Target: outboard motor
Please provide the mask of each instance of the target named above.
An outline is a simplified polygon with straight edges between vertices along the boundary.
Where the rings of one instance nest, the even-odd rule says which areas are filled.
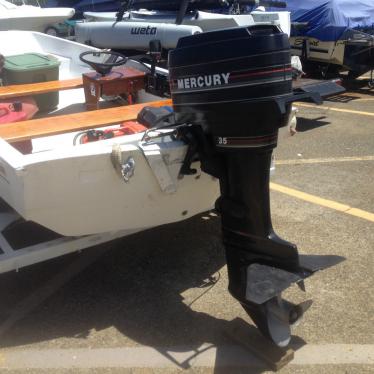
[[[296,305],[281,298],[281,292],[295,282],[303,289],[303,280],[317,270],[340,262],[342,258],[337,256],[309,256],[299,255],[296,245],[282,239],[274,232],[271,220],[269,196],[269,175],[272,151],[277,145],[278,129],[286,124],[292,102],[309,97],[320,102],[320,96],[307,93],[295,94],[292,90],[292,78],[290,48],[287,35],[275,26],[262,25],[210,32],[180,39],[176,49],[169,53],[169,69],[171,94],[177,123],[185,124],[185,136],[190,146],[186,158],[189,164],[182,168],[183,174],[193,174],[194,170],[189,167],[194,154],[198,154],[203,171],[220,179],[221,195],[216,204],[222,220],[223,241],[225,246],[228,270],[230,292],[242,305],[261,331],[279,346],[286,346],[290,340],[290,326],[298,320],[311,302]]]

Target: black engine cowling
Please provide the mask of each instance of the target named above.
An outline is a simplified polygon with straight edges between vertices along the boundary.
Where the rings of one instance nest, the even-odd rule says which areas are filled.
[[[199,154],[202,170],[219,178],[221,195],[216,205],[221,214],[224,246],[225,245],[229,279],[229,290],[240,302],[262,332],[280,346],[288,344],[290,337],[290,325],[301,317],[307,303],[295,305],[280,298],[281,292],[294,282],[302,285],[303,280],[315,271],[326,266],[318,259],[298,255],[297,246],[278,237],[272,227],[270,211],[269,186],[269,175],[272,151],[277,143],[278,129],[286,124],[292,102],[310,94],[295,95],[292,89],[292,78],[290,48],[287,36],[277,26],[260,25],[204,33],[180,39],[176,49],[169,53],[169,81],[176,122],[188,124],[185,138],[193,145],[188,152],[188,159],[195,151]],[[181,173],[190,174],[194,171],[184,165]]]
[[[275,26],[256,26],[245,28],[238,28],[201,34],[181,39],[176,49],[170,52],[169,57],[170,86],[176,118],[180,121],[198,122],[204,126],[206,132],[218,137],[237,136],[247,136],[252,137],[274,134],[280,126],[283,126],[288,115],[290,104],[282,114],[276,98],[292,95],[292,78],[288,37]]]

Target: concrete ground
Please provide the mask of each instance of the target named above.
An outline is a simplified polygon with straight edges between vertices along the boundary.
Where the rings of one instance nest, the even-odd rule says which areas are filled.
[[[0,373],[173,373],[182,370],[187,373],[264,373],[269,370],[247,350],[237,345],[227,334],[237,316],[251,323],[240,305],[227,293],[227,277],[223,247],[221,243],[219,217],[208,213],[183,222],[154,229],[125,238],[105,246],[22,269],[17,273],[0,274]],[[279,372],[284,373],[374,373],[374,300],[373,295],[374,273],[374,93],[363,86],[357,85],[343,94],[326,102],[320,107],[309,104],[299,104],[298,135],[282,138],[276,152],[276,171],[272,179],[272,208],[273,224],[280,236],[297,244],[301,253],[334,254],[346,257],[346,261],[332,268],[319,273],[306,281],[306,294],[293,287],[285,295],[294,302],[313,297],[314,303],[302,322],[294,331],[292,346],[296,351],[294,361]]]

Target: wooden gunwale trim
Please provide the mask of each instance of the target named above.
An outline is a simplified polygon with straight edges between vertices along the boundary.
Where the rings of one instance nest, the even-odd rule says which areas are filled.
[[[82,88],[83,86],[82,78],[75,78],[73,79],[63,80],[49,81],[37,83],[23,84],[4,86],[0,86],[0,99],[6,99],[19,97],[46,93],[65,90]]]
[[[136,120],[137,116],[141,109],[147,106],[158,107],[172,104],[172,100],[162,100],[158,101],[150,102],[145,103],[118,107],[106,109],[102,109],[65,115],[56,116],[47,118],[36,119],[0,125],[0,138],[2,138],[10,143],[30,139],[41,137],[61,134],[70,132],[87,130],[93,128],[102,127],[107,125],[118,124],[127,121]]]

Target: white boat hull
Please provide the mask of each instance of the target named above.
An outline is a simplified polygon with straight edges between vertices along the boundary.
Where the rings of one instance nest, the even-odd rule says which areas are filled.
[[[26,53],[39,53],[53,56],[58,59],[60,63],[59,72],[59,79],[67,79],[79,77],[84,73],[91,70],[88,65],[84,64],[79,58],[80,53],[88,51],[98,51],[98,49],[90,46],[84,45],[78,43],[37,32],[11,30],[13,31],[0,31],[0,52],[4,57]]]
[[[200,28],[196,26],[177,25],[165,23],[133,22],[115,22],[109,21],[107,22],[90,22],[78,23],[75,28],[75,35],[77,42],[92,45],[101,48],[128,49],[132,49],[145,50],[149,48],[149,42],[155,39],[160,41],[163,48],[168,49],[174,49],[179,39],[186,36],[190,36],[202,32]]]
[[[48,26],[62,22],[72,17],[75,13],[74,8],[41,8],[34,6],[25,5],[19,6],[14,5],[4,0],[0,0],[0,31],[13,30],[23,30],[44,32]]]
[[[329,63],[339,65],[343,65],[344,58],[345,42],[347,42],[343,40],[333,41],[321,41],[314,38],[292,37],[290,38],[291,50],[293,55],[301,57],[303,52],[303,44],[305,39],[307,43],[306,50],[306,58],[311,60],[320,62],[325,63]]]
[[[178,179],[178,175],[187,147],[179,141],[164,142],[154,145],[146,158],[147,146],[143,151],[139,145],[139,135],[132,135],[93,143],[67,147],[23,156],[9,144],[0,139],[0,196],[24,218],[35,222],[65,236],[77,236],[119,230],[141,230],[168,223],[182,220],[212,208],[219,193],[218,184],[213,178],[199,171],[198,174]],[[121,144],[122,159],[134,158],[135,164],[134,176],[126,183],[118,174],[111,161],[111,157],[113,144]]]
[[[26,220],[35,222],[65,236],[77,236],[109,232],[119,230],[138,231],[159,225],[182,220],[212,208],[218,193],[218,183],[209,176],[203,173],[178,179],[178,175],[186,150],[186,145],[176,141],[163,142],[148,152],[140,147],[140,134],[110,139],[92,143],[74,146],[73,141],[75,133],[33,139],[33,154],[23,155],[4,140],[0,139],[0,197],[4,200]],[[39,33],[16,31],[0,32],[0,45],[5,56],[19,53],[36,52],[51,54],[60,60],[60,78],[67,79],[78,76],[90,69],[79,60],[79,53],[97,49]],[[119,176],[111,162],[112,148],[114,144],[123,144],[123,158],[133,157],[135,161],[135,173],[127,184]],[[60,91],[60,106],[54,114],[64,114],[84,110],[85,102],[83,89]],[[144,102],[161,99],[141,91],[139,95],[139,101]]]
[[[124,15],[123,20],[116,22],[116,13],[103,13],[87,12],[83,14],[89,22],[78,23],[75,28],[76,40],[81,43],[89,44],[97,47],[106,48],[148,50],[150,40],[155,39],[160,40],[161,44],[164,49],[172,49],[176,47],[178,41],[181,37],[214,30],[246,26],[251,26],[256,24],[267,25],[275,25],[280,27],[282,31],[290,35],[290,12],[273,12],[255,11],[249,14],[233,15],[218,14],[200,11],[196,12],[193,16],[189,15],[185,16],[181,25],[175,25],[176,13],[170,12],[152,11],[142,10],[140,11],[132,11]],[[143,32],[138,32],[140,28]]]

